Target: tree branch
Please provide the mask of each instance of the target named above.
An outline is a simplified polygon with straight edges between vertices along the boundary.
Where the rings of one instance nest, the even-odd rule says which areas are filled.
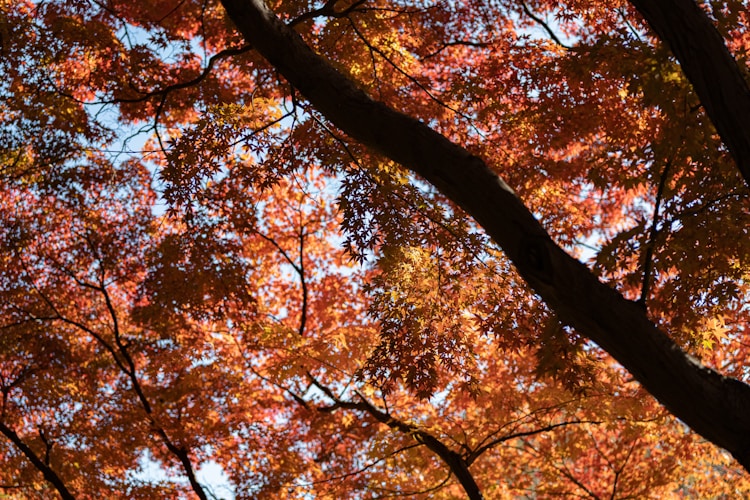
[[[541,26],[548,34],[555,44],[567,50],[571,49],[568,45],[564,44],[546,22],[532,12],[528,6],[525,1],[520,1],[521,5],[525,14],[535,22]]]
[[[358,0],[345,9],[338,11],[335,8],[339,0],[328,0],[322,7],[306,12],[289,22],[289,26],[294,26],[308,20],[320,17],[341,18],[348,16],[349,14],[358,10],[365,2],[365,0]]]
[[[653,215],[648,244],[645,250],[644,261],[644,268],[642,282],[641,294],[638,303],[645,309],[647,309],[647,303],[650,287],[653,262],[653,256],[658,230],[659,215],[660,207],[671,163],[667,161],[661,174],[657,191],[655,202]]]
[[[470,464],[474,462],[480,455],[499,444],[510,440],[534,435],[550,431],[560,427],[578,424],[599,424],[602,422],[596,421],[574,420],[549,425],[527,431],[522,431],[513,433],[499,437],[472,451],[465,461]]]
[[[43,475],[46,480],[52,484],[60,495],[65,500],[74,500],[75,496],[70,491],[56,472],[46,463],[20,438],[16,432],[2,422],[0,422],[0,433],[6,436]]]
[[[746,183],[750,186],[750,113],[750,89],[737,63],[726,46],[722,37],[707,15],[694,0],[630,0],[631,4],[637,9],[660,38],[669,46],[695,90],[708,115],[734,159]]]
[[[334,402],[334,406],[322,409],[325,411],[333,411],[338,408],[342,408],[360,411],[368,414],[376,420],[394,429],[411,436],[419,443],[423,444],[429,449],[439,456],[457,478],[471,500],[482,500],[483,496],[470,471],[468,462],[458,453],[454,451],[433,435],[421,429],[416,425],[396,419],[389,414],[377,408],[362,395],[358,393],[361,402],[344,401],[334,395],[330,389],[322,384],[308,372],[308,376],[312,383]]]
[[[675,415],[706,438],[730,451],[746,469],[750,470],[750,386],[705,367],[686,354],[648,319],[641,307],[598,280],[585,265],[574,259],[558,246],[514,193],[483,161],[417,120],[373,100],[323,58],[312,51],[297,33],[280,21],[261,0],[221,0],[228,14],[249,42],[304,96],[331,122],[355,139],[419,174],[475,219],[514,263],[519,273],[565,324],[572,326],[607,351],[627,369],[663,404]]]
[[[169,85],[161,89],[152,91],[144,92],[137,89],[132,89],[142,95],[136,98],[115,98],[109,101],[102,101],[98,103],[135,103],[142,102],[154,97],[158,96],[162,97],[162,105],[164,100],[169,93],[197,85],[209,76],[216,62],[222,59],[242,54],[251,51],[254,47],[247,45],[240,48],[227,48],[215,54],[209,58],[206,66],[200,74],[193,79]]]
[[[182,465],[191,487],[200,500],[208,500],[204,489],[197,479],[194,468],[187,449],[183,446],[175,444],[169,436],[164,428],[158,424],[153,413],[153,409],[144,391],[139,379],[135,362],[127,350],[127,346],[123,343],[116,310],[104,282],[103,270],[100,279],[99,288],[104,298],[107,310],[111,318],[114,338],[117,346],[129,369],[124,371],[129,378],[134,391],[155,433],[159,436],[166,447],[178,460]]]

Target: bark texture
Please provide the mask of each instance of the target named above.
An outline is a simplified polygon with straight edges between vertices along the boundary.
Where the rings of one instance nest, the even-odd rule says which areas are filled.
[[[526,281],[558,315],[560,319],[601,346],[631,372],[640,383],[675,415],[704,437],[731,452],[746,469],[750,471],[750,386],[704,367],[684,353],[671,339],[648,320],[642,308],[602,283],[581,263],[571,257],[555,244],[543,228],[507,185],[481,160],[420,122],[371,99],[321,57],[314,53],[295,32],[276,17],[261,0],[221,0],[228,14],[247,40],[303,95],[334,124],[353,138],[409,168],[432,184],[473,217],[503,249]]]
[[[695,90],[707,113],[733,157],[746,182],[750,187],[750,89],[739,67],[726,46],[722,37],[705,12],[692,0],[630,0],[631,4],[637,9],[660,38],[669,46]]]

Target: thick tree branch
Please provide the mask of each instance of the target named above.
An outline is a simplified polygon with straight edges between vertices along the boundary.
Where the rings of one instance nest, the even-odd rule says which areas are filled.
[[[330,389],[317,381],[312,375],[308,373],[311,382],[335,403],[332,407],[322,408],[321,411],[332,411],[338,408],[342,408],[359,411],[368,414],[376,420],[394,429],[411,436],[419,443],[423,444],[442,459],[459,481],[470,500],[482,500],[483,496],[473,476],[469,470],[469,464],[460,454],[451,449],[440,440],[431,434],[425,431],[418,426],[395,418],[371,404],[364,396],[360,395],[360,402],[344,401],[335,396]]]
[[[669,46],[695,90],[707,113],[736,162],[746,182],[750,187],[750,89],[739,67],[726,46],[722,37],[709,18],[693,0],[630,0],[631,4],[637,9],[660,38]]]
[[[63,499],[68,500],[72,500],[76,498],[68,489],[65,484],[56,472],[42,459],[21,439],[17,433],[0,421],[0,432],[7,437],[44,476],[46,480],[52,484]]]
[[[746,469],[750,469],[750,387],[740,381],[725,377],[705,367],[687,355],[649,320],[642,308],[599,281],[586,266],[571,257],[555,244],[540,224],[510,189],[483,161],[415,119],[374,101],[324,59],[313,52],[295,32],[279,20],[261,0],[221,0],[228,14],[249,42],[330,121],[355,139],[409,168],[432,184],[473,217],[503,249],[527,282],[557,314],[560,319],[601,346],[625,367],[662,403],[675,415],[712,442],[730,451]]]

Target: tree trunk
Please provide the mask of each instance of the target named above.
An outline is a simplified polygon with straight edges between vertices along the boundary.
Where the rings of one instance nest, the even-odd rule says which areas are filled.
[[[671,339],[648,320],[642,308],[602,283],[582,264],[568,255],[552,241],[547,233],[511,190],[483,161],[418,121],[371,99],[352,82],[309,48],[299,36],[276,17],[261,0],[221,0],[228,14],[248,41],[329,120],[353,138],[391,158],[423,177],[474,218],[503,249],[526,281],[557,314],[560,319],[601,346],[630,371],[637,380],[676,416],[704,437],[731,452],[746,469],[750,471],[750,385],[722,376],[686,355]]]
[[[660,38],[669,46],[695,90],[707,113],[736,162],[746,182],[750,187],[750,88],[716,28],[694,0],[630,0]]]

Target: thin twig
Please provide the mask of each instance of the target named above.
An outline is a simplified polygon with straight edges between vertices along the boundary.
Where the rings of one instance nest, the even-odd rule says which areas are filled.
[[[658,234],[658,225],[660,213],[660,209],[669,169],[671,165],[671,160],[667,160],[661,175],[657,191],[653,216],[650,230],[649,241],[645,249],[643,278],[640,298],[636,301],[645,309],[647,308],[646,300],[647,301],[650,289],[654,249],[656,245],[656,238]]]
[[[561,47],[567,50],[570,50],[570,47],[562,42],[560,39],[549,26],[546,22],[532,12],[525,2],[522,0],[520,2],[524,12],[529,17],[543,28],[554,42]]]

